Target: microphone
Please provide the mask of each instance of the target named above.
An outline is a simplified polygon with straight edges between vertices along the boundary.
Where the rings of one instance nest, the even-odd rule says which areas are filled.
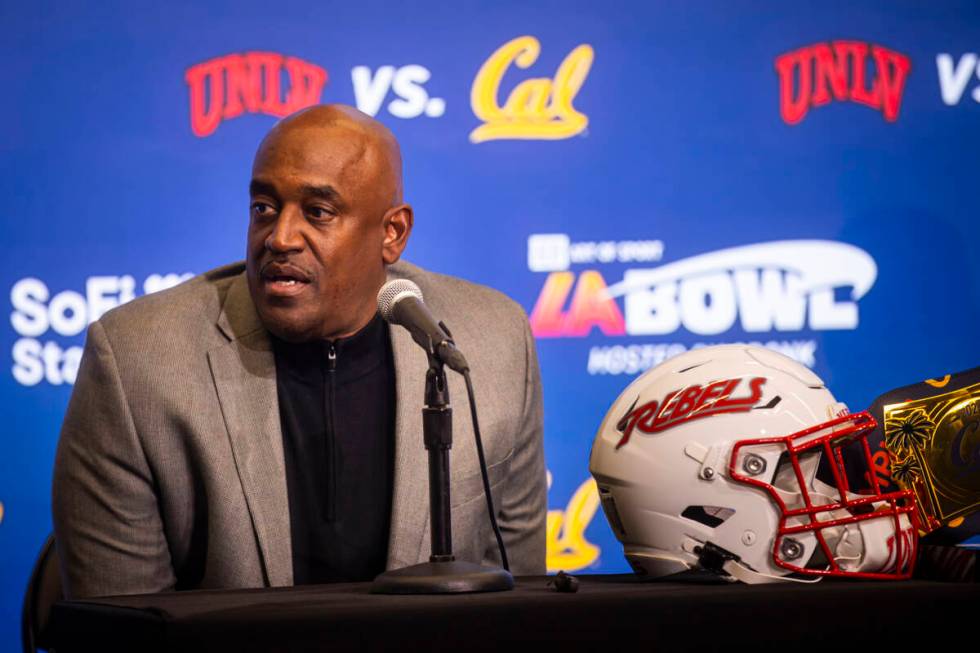
[[[405,327],[411,334],[414,340],[430,354],[452,369],[461,374],[467,372],[469,368],[464,356],[455,346],[451,338],[435,319],[424,304],[421,289],[413,282],[406,279],[395,279],[385,284],[379,291],[377,299],[379,313],[387,322]]]

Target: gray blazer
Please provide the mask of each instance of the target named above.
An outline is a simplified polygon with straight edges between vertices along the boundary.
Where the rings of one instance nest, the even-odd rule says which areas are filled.
[[[73,597],[154,592],[173,589],[281,586],[293,584],[290,527],[274,360],[266,330],[262,327],[249,294],[242,262],[210,271],[172,289],[140,298],[112,311],[90,326],[81,364],[57,448],[53,486],[54,527],[66,590]],[[514,574],[542,574],[545,570],[546,485],[543,448],[541,387],[534,343],[522,307],[494,290],[400,262],[389,267],[388,278],[409,278],[418,284],[434,314],[444,319],[470,362],[495,507]],[[390,328],[396,375],[396,441],[388,569],[427,561],[430,547],[426,456],[420,425],[427,358],[405,329]],[[457,559],[500,564],[495,540],[489,525],[463,379],[450,372],[449,382],[454,411],[454,445],[451,453],[453,544]]]

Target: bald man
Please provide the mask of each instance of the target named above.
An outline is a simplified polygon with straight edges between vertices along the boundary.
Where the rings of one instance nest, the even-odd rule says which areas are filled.
[[[403,200],[400,151],[390,131],[354,108],[333,105],[309,108],[278,123],[259,145],[252,168],[246,260],[208,272],[170,290],[141,298],[108,313],[92,325],[56,453],[52,514],[66,592],[73,597],[152,592],[175,589],[252,587],[369,580],[380,572],[429,560],[428,470],[420,427],[427,357],[403,328],[390,328],[376,313],[376,294],[388,278],[409,278],[419,285],[431,310],[449,325],[472,370],[497,517],[514,574],[545,573],[545,482],[540,381],[534,345],[524,312],[517,304],[489,288],[423,270],[400,260],[413,227],[413,211]],[[457,409],[452,457],[453,546],[457,559],[499,565],[499,555],[487,516],[471,423]],[[465,402],[465,385],[451,374],[450,397]]]

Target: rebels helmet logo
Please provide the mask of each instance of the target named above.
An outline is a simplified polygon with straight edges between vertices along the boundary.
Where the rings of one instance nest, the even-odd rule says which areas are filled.
[[[722,413],[746,412],[756,406],[762,396],[762,389],[766,381],[763,376],[747,379],[737,378],[717,381],[705,386],[694,385],[668,393],[660,402],[656,400],[637,406],[639,396],[615,426],[624,435],[616,445],[617,450],[628,442],[635,428],[646,434],[658,433],[688,421]],[[743,380],[747,381],[748,394],[744,396],[734,396]]]

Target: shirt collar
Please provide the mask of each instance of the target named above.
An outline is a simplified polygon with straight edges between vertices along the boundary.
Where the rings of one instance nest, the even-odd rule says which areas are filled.
[[[354,380],[374,370],[379,366],[386,363],[390,355],[387,324],[377,312],[370,322],[357,332],[347,337],[330,340],[320,340],[302,343],[289,343],[270,334],[277,363],[277,371],[284,372],[296,378],[307,379],[328,372],[332,365],[338,381],[343,382]],[[333,356],[331,364],[331,351]]]

